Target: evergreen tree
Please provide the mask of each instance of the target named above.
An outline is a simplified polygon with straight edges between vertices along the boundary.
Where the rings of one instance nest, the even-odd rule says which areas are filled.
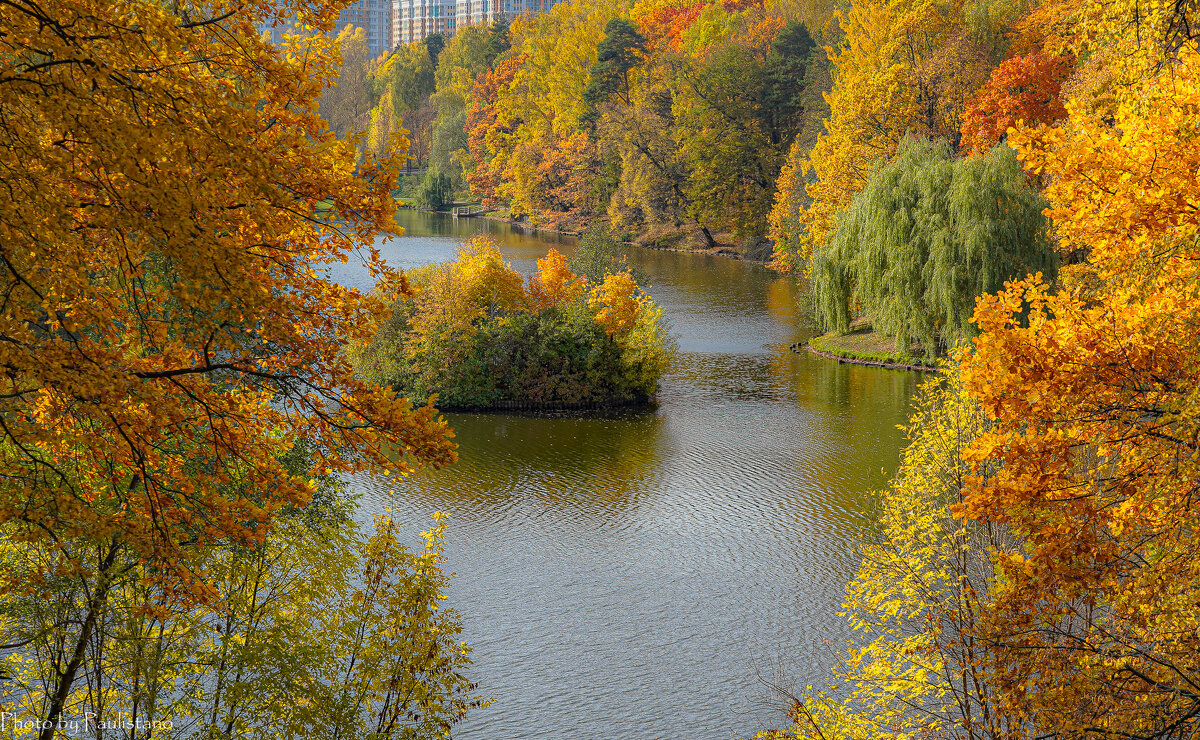
[[[436,68],[441,51],[446,47],[446,37],[440,33],[434,33],[424,39],[423,43],[426,49],[434,67]]]
[[[484,59],[486,66],[491,67],[495,62],[497,58],[511,48],[510,22],[502,16],[493,22],[488,40],[484,50]]]
[[[767,58],[764,79],[762,108],[765,114],[765,124],[773,139],[773,143],[789,146],[804,125],[805,92],[810,80],[809,67],[817,47],[806,26],[799,22],[793,22],[784,28],[773,42]]]
[[[628,73],[640,62],[646,50],[646,40],[631,21],[618,17],[609,21],[605,28],[606,36],[597,46],[597,62],[590,68],[588,83],[582,95],[589,110],[584,116],[584,123],[593,123],[598,117],[597,107],[614,94],[621,93],[628,104],[629,80]]]

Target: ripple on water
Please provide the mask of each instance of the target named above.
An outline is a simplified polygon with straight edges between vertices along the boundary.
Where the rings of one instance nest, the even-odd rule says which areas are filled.
[[[788,352],[786,345],[809,330],[794,321],[794,296],[778,277],[746,264],[665,252],[634,255],[680,338],[681,356],[663,386],[657,409],[611,413],[602,416],[449,414],[461,447],[459,463],[442,471],[422,471],[400,485],[359,479],[364,512],[388,508],[415,533],[435,509],[449,513],[448,566],[457,573],[449,599],[464,616],[465,638],[475,647],[474,679],[498,701],[455,732],[457,738],[695,739],[746,736],[780,718],[766,708],[754,671],[773,674],[777,667],[801,685],[822,681],[830,656],[821,641],[845,637],[845,624],[836,614],[845,583],[858,564],[852,552],[870,524],[869,494],[895,465],[914,376],[839,365]],[[389,260],[407,253],[407,261],[446,259],[454,241],[413,238],[391,244]],[[528,265],[551,245],[507,235],[505,247]]]

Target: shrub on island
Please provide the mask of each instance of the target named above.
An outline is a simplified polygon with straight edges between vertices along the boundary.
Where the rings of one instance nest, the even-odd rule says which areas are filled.
[[[565,256],[554,250],[537,262],[537,273],[525,280],[506,262],[492,241],[478,237],[461,250],[453,262],[409,270],[371,342],[352,351],[350,360],[365,378],[392,386],[399,394],[419,401],[436,395],[439,407],[449,409],[526,408],[571,408],[644,403],[652,398],[674,351],[660,310],[637,284],[629,270],[618,266],[597,281],[572,273]]]

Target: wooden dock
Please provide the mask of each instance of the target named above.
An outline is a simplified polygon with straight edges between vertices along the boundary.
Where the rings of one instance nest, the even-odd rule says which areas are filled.
[[[486,209],[480,204],[468,204],[468,205],[453,206],[451,213],[454,218],[479,216],[485,213]]]

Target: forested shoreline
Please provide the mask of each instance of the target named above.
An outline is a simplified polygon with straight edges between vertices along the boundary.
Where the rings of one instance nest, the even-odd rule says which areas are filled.
[[[341,124],[341,132],[362,131],[370,146],[382,146],[397,127],[408,131],[415,165],[425,171],[422,182],[408,191],[421,205],[436,206],[456,196],[477,199],[504,215],[540,227],[579,232],[600,221],[626,240],[671,247],[759,244],[761,254],[776,180],[790,146],[799,138],[813,139],[820,120],[823,58],[798,9],[769,9],[753,4],[642,4],[634,6],[570,3],[513,22],[465,28],[447,40],[435,35],[375,61],[364,58],[365,44],[349,28],[340,41],[355,69],[354,105],[341,90],[324,104],[355,113]]]
[[[644,0],[622,5],[574,2],[508,22],[465,28],[447,40],[437,34],[371,61],[359,33],[348,27],[338,40],[353,71],[322,100],[340,134],[361,133],[368,148],[381,150],[396,132],[407,132],[413,162],[424,173],[404,186],[405,201],[432,208],[458,200],[477,200],[497,216],[572,234],[600,224],[629,244],[741,254],[812,281],[814,314],[822,327],[845,333],[852,313],[869,319],[896,342],[898,358],[942,356],[975,330],[969,321],[975,296],[998,291],[1006,280],[1038,272],[1052,280],[1061,258],[1049,240],[1039,182],[1029,179],[1003,142],[1012,123],[1050,123],[1066,113],[1059,91],[1074,71],[1074,53],[1063,47],[1074,23],[1061,9],[1029,2],[933,3],[864,2],[845,7],[778,0],[698,2]],[[911,152],[928,143],[944,164],[897,156],[907,140]],[[906,191],[889,202],[859,203],[898,186]],[[946,188],[942,180],[958,169],[960,184]]]
[[[400,273],[382,258],[379,239],[396,231],[397,196],[433,207],[472,197],[511,220],[645,245],[772,250],[771,267],[799,282],[813,323],[839,334],[869,321],[904,357],[942,365],[921,391],[898,474],[877,496],[879,519],[843,605],[856,636],[840,653],[827,685],[780,691],[786,726],[761,732],[767,738],[1188,738],[1200,733],[1200,508],[1200,46],[1195,3],[1118,0],[854,0],[840,5],[794,0],[574,0],[494,26],[470,26],[371,58],[361,28],[332,35],[340,3],[78,1],[0,4],[0,179],[9,195],[0,205],[0,368],[0,721],[19,735],[54,740],[78,717],[107,717],[133,737],[443,738],[487,699],[473,683],[460,617],[446,606],[442,515],[413,549],[386,515],[365,530],[344,481],[363,475],[397,479],[457,461],[454,432],[430,400],[441,393],[473,408],[526,396],[567,403],[649,398],[671,360],[667,327],[628,269],[573,268],[555,251],[525,283],[494,247],[477,243],[452,263]],[[376,289],[364,291],[329,280],[329,267],[357,259]],[[300,17],[306,29],[272,46],[259,29]]]

